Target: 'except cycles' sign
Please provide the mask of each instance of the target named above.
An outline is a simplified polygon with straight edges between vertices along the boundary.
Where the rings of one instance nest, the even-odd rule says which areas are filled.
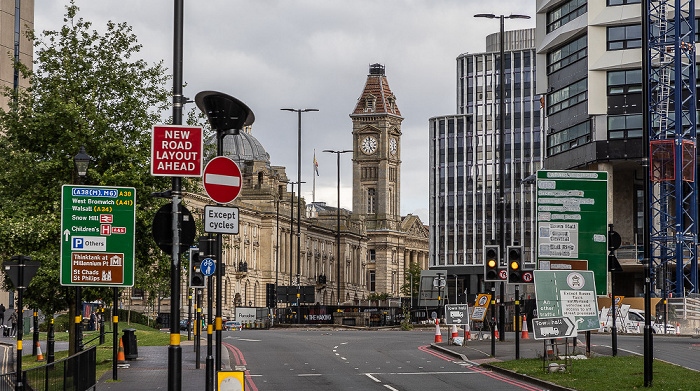
[[[134,285],[135,214],[135,189],[123,187],[104,187],[80,185],[63,185],[62,191],[60,284],[66,286],[116,286],[129,287]]]

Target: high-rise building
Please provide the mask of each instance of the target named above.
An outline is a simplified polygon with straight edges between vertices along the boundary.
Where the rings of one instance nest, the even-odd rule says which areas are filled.
[[[483,278],[483,247],[489,244],[499,244],[500,207],[506,207],[505,232],[505,245],[517,244],[524,247],[524,261],[530,263],[534,261],[535,233],[534,187],[521,182],[541,168],[543,157],[540,121],[540,98],[535,91],[535,29],[505,31],[504,40],[505,95],[505,152],[503,157],[499,157],[499,116],[500,32],[486,37],[486,52],[458,55],[457,60],[457,114],[431,118],[429,122],[430,144],[430,268],[448,270],[448,275],[457,275],[457,292],[479,293]],[[504,203],[500,203],[499,180],[499,165],[502,161],[505,175]],[[457,297],[458,302],[463,302],[463,297]]]
[[[15,84],[15,76],[13,60],[15,56],[15,49],[20,62],[31,68],[33,63],[33,44],[26,38],[26,32],[34,28],[34,0],[22,0],[17,2],[13,1],[6,1],[0,2],[0,21],[0,51],[3,55],[0,58],[0,86],[13,88]],[[16,80],[19,87],[27,88],[29,84],[28,80],[20,77]],[[6,102],[1,102],[4,107]]]
[[[14,61],[15,53],[20,61],[29,68],[33,69],[33,43],[26,38],[27,29],[34,29],[34,0],[22,0],[18,2],[0,1],[0,54],[0,86],[11,88],[18,87],[25,88],[29,87],[29,81],[21,76],[14,68]],[[0,302],[7,303],[9,307],[14,307],[14,292],[0,291]],[[8,102],[3,98],[0,103],[4,109],[8,106]]]
[[[545,95],[546,168],[551,169],[578,169],[606,171],[608,175],[608,221],[621,236],[623,245],[616,253],[624,270],[616,280],[616,293],[627,296],[641,296],[643,292],[643,213],[644,177],[646,173],[641,165],[643,150],[642,118],[645,102],[642,91],[641,49],[642,45],[641,12],[640,0],[537,0],[537,59],[538,63],[536,92]],[[698,39],[698,19],[696,19],[696,43]],[[700,11],[696,2],[695,15]]]

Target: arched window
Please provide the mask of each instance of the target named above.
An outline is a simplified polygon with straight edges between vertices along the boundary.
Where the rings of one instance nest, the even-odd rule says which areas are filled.
[[[367,190],[367,213],[376,213],[376,190],[372,188],[371,188]]]

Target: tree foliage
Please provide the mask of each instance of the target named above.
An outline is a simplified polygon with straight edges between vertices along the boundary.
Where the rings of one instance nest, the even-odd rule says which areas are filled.
[[[88,185],[135,187],[136,191],[136,275],[143,275],[144,282],[162,279],[162,267],[152,267],[153,263],[170,261],[155,245],[150,233],[153,216],[162,201],[149,196],[154,191],[161,191],[171,187],[168,178],[150,176],[150,127],[163,121],[171,94],[166,85],[169,78],[162,63],[150,64],[138,57],[142,47],[126,23],[108,22],[103,32],[93,29],[92,24],[78,16],[79,9],[72,0],[66,8],[63,27],[59,31],[30,32],[29,37],[35,45],[34,71],[23,64],[17,64],[30,83],[26,90],[3,92],[10,101],[9,109],[0,110],[0,240],[0,260],[4,261],[14,254],[28,255],[41,262],[42,266],[25,295],[27,305],[51,313],[66,309],[71,300],[72,291],[59,285],[61,186],[77,182],[72,159],[82,146],[94,159],[83,182]],[[83,298],[89,300],[112,297],[105,289],[84,289]],[[152,269],[159,276],[150,276]]]
[[[404,275],[404,284],[401,285],[401,291],[403,295],[408,296],[412,296],[417,297],[419,293],[420,283],[421,268],[419,264],[415,262],[410,262],[409,267],[405,270]]]

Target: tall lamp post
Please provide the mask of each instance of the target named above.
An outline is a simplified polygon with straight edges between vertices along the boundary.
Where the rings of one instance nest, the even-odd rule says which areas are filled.
[[[301,147],[302,125],[302,113],[307,112],[314,112],[320,110],[313,108],[299,109],[287,108],[283,108],[282,111],[287,111],[296,112],[298,115],[298,171],[297,182],[298,186],[297,209],[297,234],[298,238],[297,243],[297,286],[300,286],[300,241],[301,237],[300,232],[300,223],[301,215],[300,217],[301,205],[301,183],[303,183],[301,180]]]
[[[75,306],[76,310],[75,317],[75,329],[74,348],[76,353],[83,350],[82,341],[82,286],[76,286],[76,291]],[[74,164],[78,178],[78,183],[82,185],[91,161],[92,161],[92,157],[86,153],[84,146],[81,146],[78,154],[73,157]]]
[[[301,211],[301,183],[303,183],[301,179],[301,146],[302,124],[302,113],[318,111],[320,110],[313,108],[299,109],[287,108],[283,108],[280,110],[295,112],[298,114],[298,174],[297,181],[298,185],[297,210],[297,268],[296,273],[297,297],[299,297],[300,289],[300,270],[301,248],[301,235],[300,231]],[[300,323],[300,315],[299,306],[297,306],[297,323]]]
[[[337,210],[337,220],[336,243],[336,248],[337,254],[336,259],[337,265],[336,269],[337,273],[336,281],[337,287],[337,305],[340,306],[340,282],[341,284],[340,275],[340,208],[340,155],[344,153],[354,152],[351,150],[342,150],[338,151],[334,150],[323,150],[323,152],[331,153],[335,153],[337,157],[337,203],[338,201]]]
[[[498,18],[500,22],[499,51],[499,134],[499,203],[500,207],[499,236],[500,253],[505,257],[506,251],[505,228],[505,219],[506,207],[504,190],[505,188],[505,126],[505,72],[504,49],[504,19],[530,19],[530,16],[526,15],[513,14],[509,15],[497,15],[490,13],[475,14],[475,17],[493,19]],[[505,292],[504,282],[501,282],[501,297],[499,307],[499,326],[501,330],[500,338],[501,342],[505,340],[505,334],[504,330],[505,322],[505,308],[503,303]],[[515,298],[516,302],[520,298]]]

